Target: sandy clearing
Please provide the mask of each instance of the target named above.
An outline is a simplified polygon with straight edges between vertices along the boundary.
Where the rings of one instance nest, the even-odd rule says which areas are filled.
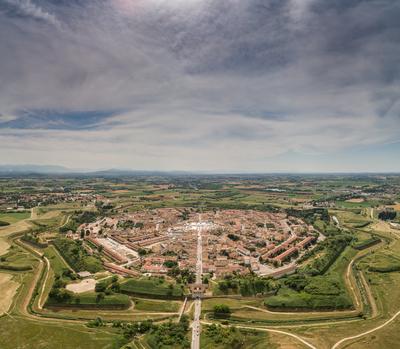
[[[346,200],[346,202],[355,203],[361,203],[365,201],[365,199],[363,198],[354,198]]]
[[[14,277],[10,274],[2,273],[0,273],[0,288],[2,291],[0,299],[0,315],[2,315],[9,310],[10,306],[11,306],[14,295],[17,289],[18,289],[19,283],[11,279]]]
[[[396,203],[396,205],[395,205],[388,206],[394,209],[396,211],[400,211],[400,203]]]
[[[5,227],[0,228],[0,237],[5,237],[9,236],[14,233],[20,232],[26,230],[32,226],[25,220],[23,220]]]
[[[91,278],[89,279],[85,279],[81,281],[78,283],[68,284],[66,287],[66,289],[75,293],[83,293],[89,291],[93,291],[95,288],[96,282],[97,281]]]

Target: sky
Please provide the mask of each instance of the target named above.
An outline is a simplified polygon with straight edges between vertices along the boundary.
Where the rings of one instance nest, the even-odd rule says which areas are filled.
[[[101,169],[171,170],[225,172],[374,172],[400,171],[400,0],[89,0],[0,0],[0,164],[62,165],[70,168]]]

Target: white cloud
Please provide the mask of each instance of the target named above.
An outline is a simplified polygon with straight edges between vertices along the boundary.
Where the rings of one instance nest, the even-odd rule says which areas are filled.
[[[14,115],[4,115],[0,114],[0,124],[3,123],[11,121],[16,120],[18,117]]]
[[[42,20],[57,27],[62,26],[56,16],[44,10],[39,6],[30,0],[4,0],[8,3],[16,7],[23,15],[30,16],[36,19]]]

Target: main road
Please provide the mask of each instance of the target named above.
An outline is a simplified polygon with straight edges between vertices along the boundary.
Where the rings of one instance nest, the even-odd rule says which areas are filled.
[[[200,324],[201,308],[201,299],[198,295],[195,300],[195,304],[194,317],[192,325],[192,338],[191,349],[200,349],[200,338],[201,328]],[[197,248],[196,271],[196,281],[195,281],[198,285],[202,284],[202,236],[201,234],[202,228],[200,224],[197,229]],[[201,222],[201,215],[199,215],[199,224]]]

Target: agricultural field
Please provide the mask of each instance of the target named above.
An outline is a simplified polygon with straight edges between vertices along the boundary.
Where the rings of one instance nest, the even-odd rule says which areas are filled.
[[[4,213],[0,213],[0,222],[5,222],[9,224],[12,224],[17,222],[21,220],[29,218],[31,214],[30,211],[24,211],[22,212],[18,212]]]
[[[0,316],[1,316],[8,311],[12,303],[13,298],[18,288],[19,284],[19,283],[13,280],[13,275],[11,274],[7,274],[2,272],[1,274],[0,272],[0,289],[4,291],[2,291],[2,295],[0,301]]]

